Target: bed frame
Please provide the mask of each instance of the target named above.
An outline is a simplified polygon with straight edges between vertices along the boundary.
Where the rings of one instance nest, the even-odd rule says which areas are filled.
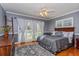
[[[70,32],[74,32],[75,30],[75,28],[73,27],[65,27],[63,28],[55,28],[55,31],[59,31]]]

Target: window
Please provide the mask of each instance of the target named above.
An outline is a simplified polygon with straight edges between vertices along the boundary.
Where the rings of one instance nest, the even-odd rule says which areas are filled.
[[[56,20],[56,27],[59,27],[57,28],[62,27],[62,20],[58,20],[57,22]]]
[[[35,23],[36,27],[35,35],[35,39],[37,39],[37,37],[42,35],[43,34],[44,22],[38,21],[39,22]]]
[[[63,20],[57,20],[56,23],[56,28],[67,27],[73,27],[73,17],[69,17],[71,18],[61,19]]]
[[[66,18],[68,19],[64,19],[63,22],[63,27],[73,27],[73,18]]]
[[[24,19],[20,18],[17,18],[18,28],[18,42],[27,42],[34,41],[38,38],[37,37],[42,35],[43,33],[44,26],[44,22],[43,21],[29,20]]]

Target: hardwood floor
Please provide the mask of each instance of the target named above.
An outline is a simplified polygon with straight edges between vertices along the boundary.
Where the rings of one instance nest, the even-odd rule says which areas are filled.
[[[34,45],[39,43],[35,41],[31,42],[23,42],[21,43],[17,42],[15,43],[15,47],[19,47],[23,46]]]
[[[55,56],[79,56],[79,49],[72,47],[67,49],[63,51],[62,51]]]

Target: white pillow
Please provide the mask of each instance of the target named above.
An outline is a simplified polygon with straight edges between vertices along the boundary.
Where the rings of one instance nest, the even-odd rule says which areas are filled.
[[[52,35],[55,35],[55,31],[53,31]]]
[[[73,37],[73,32],[69,32],[69,37]]]
[[[63,32],[63,36],[68,38],[69,39],[69,43],[72,43],[73,33],[74,32]]]
[[[73,32],[69,32],[68,39],[69,39],[69,43],[72,43],[73,36]]]
[[[55,35],[55,31],[53,31],[53,35]]]
[[[69,35],[69,32],[63,32],[63,36],[66,37],[70,36]]]

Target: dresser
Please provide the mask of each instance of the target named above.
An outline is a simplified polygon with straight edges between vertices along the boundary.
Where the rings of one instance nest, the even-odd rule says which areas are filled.
[[[6,38],[2,37],[1,39],[0,37],[0,56],[10,56],[11,52],[11,47],[12,45],[10,40]]]

